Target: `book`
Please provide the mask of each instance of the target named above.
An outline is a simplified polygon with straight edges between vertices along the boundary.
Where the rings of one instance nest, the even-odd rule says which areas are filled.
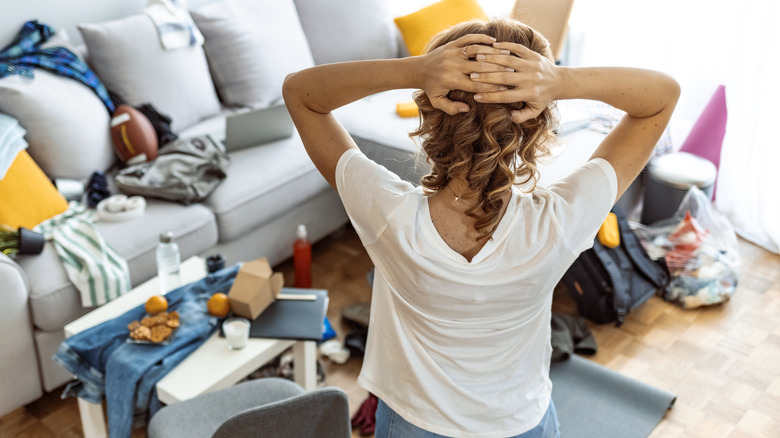
[[[307,340],[321,340],[323,336],[324,324],[329,299],[327,290],[319,289],[283,288],[280,295],[287,294],[291,297],[299,295],[309,299],[278,299],[271,303],[255,320],[251,321],[249,337],[254,338],[261,338]],[[314,295],[317,299],[312,300],[306,295]],[[219,336],[224,336],[221,327]]]

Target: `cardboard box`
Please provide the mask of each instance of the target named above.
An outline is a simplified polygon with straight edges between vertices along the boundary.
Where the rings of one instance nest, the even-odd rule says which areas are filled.
[[[282,273],[273,273],[267,258],[263,258],[245,263],[241,266],[228,295],[233,313],[251,320],[255,319],[274,301],[282,289],[284,281]]]

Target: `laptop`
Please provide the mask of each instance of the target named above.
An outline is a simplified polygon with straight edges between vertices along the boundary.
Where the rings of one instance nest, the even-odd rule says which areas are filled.
[[[280,104],[264,108],[256,109],[227,116],[223,144],[227,153],[253,146],[261,145],[292,136],[294,125],[284,104]]]

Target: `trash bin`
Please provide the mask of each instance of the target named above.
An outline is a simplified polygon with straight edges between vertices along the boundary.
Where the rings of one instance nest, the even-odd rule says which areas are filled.
[[[696,186],[711,198],[717,172],[715,165],[708,160],[686,152],[677,152],[659,156],[648,165],[648,176],[645,191],[641,217],[641,222],[647,225],[673,216],[690,187]]]

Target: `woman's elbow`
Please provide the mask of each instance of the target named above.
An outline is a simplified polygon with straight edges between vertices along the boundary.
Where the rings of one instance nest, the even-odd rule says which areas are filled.
[[[293,72],[288,74],[285,78],[283,82],[282,89],[282,93],[284,101],[287,102],[291,101],[295,96],[296,84],[295,86],[296,81],[295,77],[297,73]]]
[[[670,76],[667,76],[666,84],[665,89],[665,93],[669,101],[669,105],[673,108],[675,107],[679,99],[681,92],[681,88],[679,83],[675,79]]]

